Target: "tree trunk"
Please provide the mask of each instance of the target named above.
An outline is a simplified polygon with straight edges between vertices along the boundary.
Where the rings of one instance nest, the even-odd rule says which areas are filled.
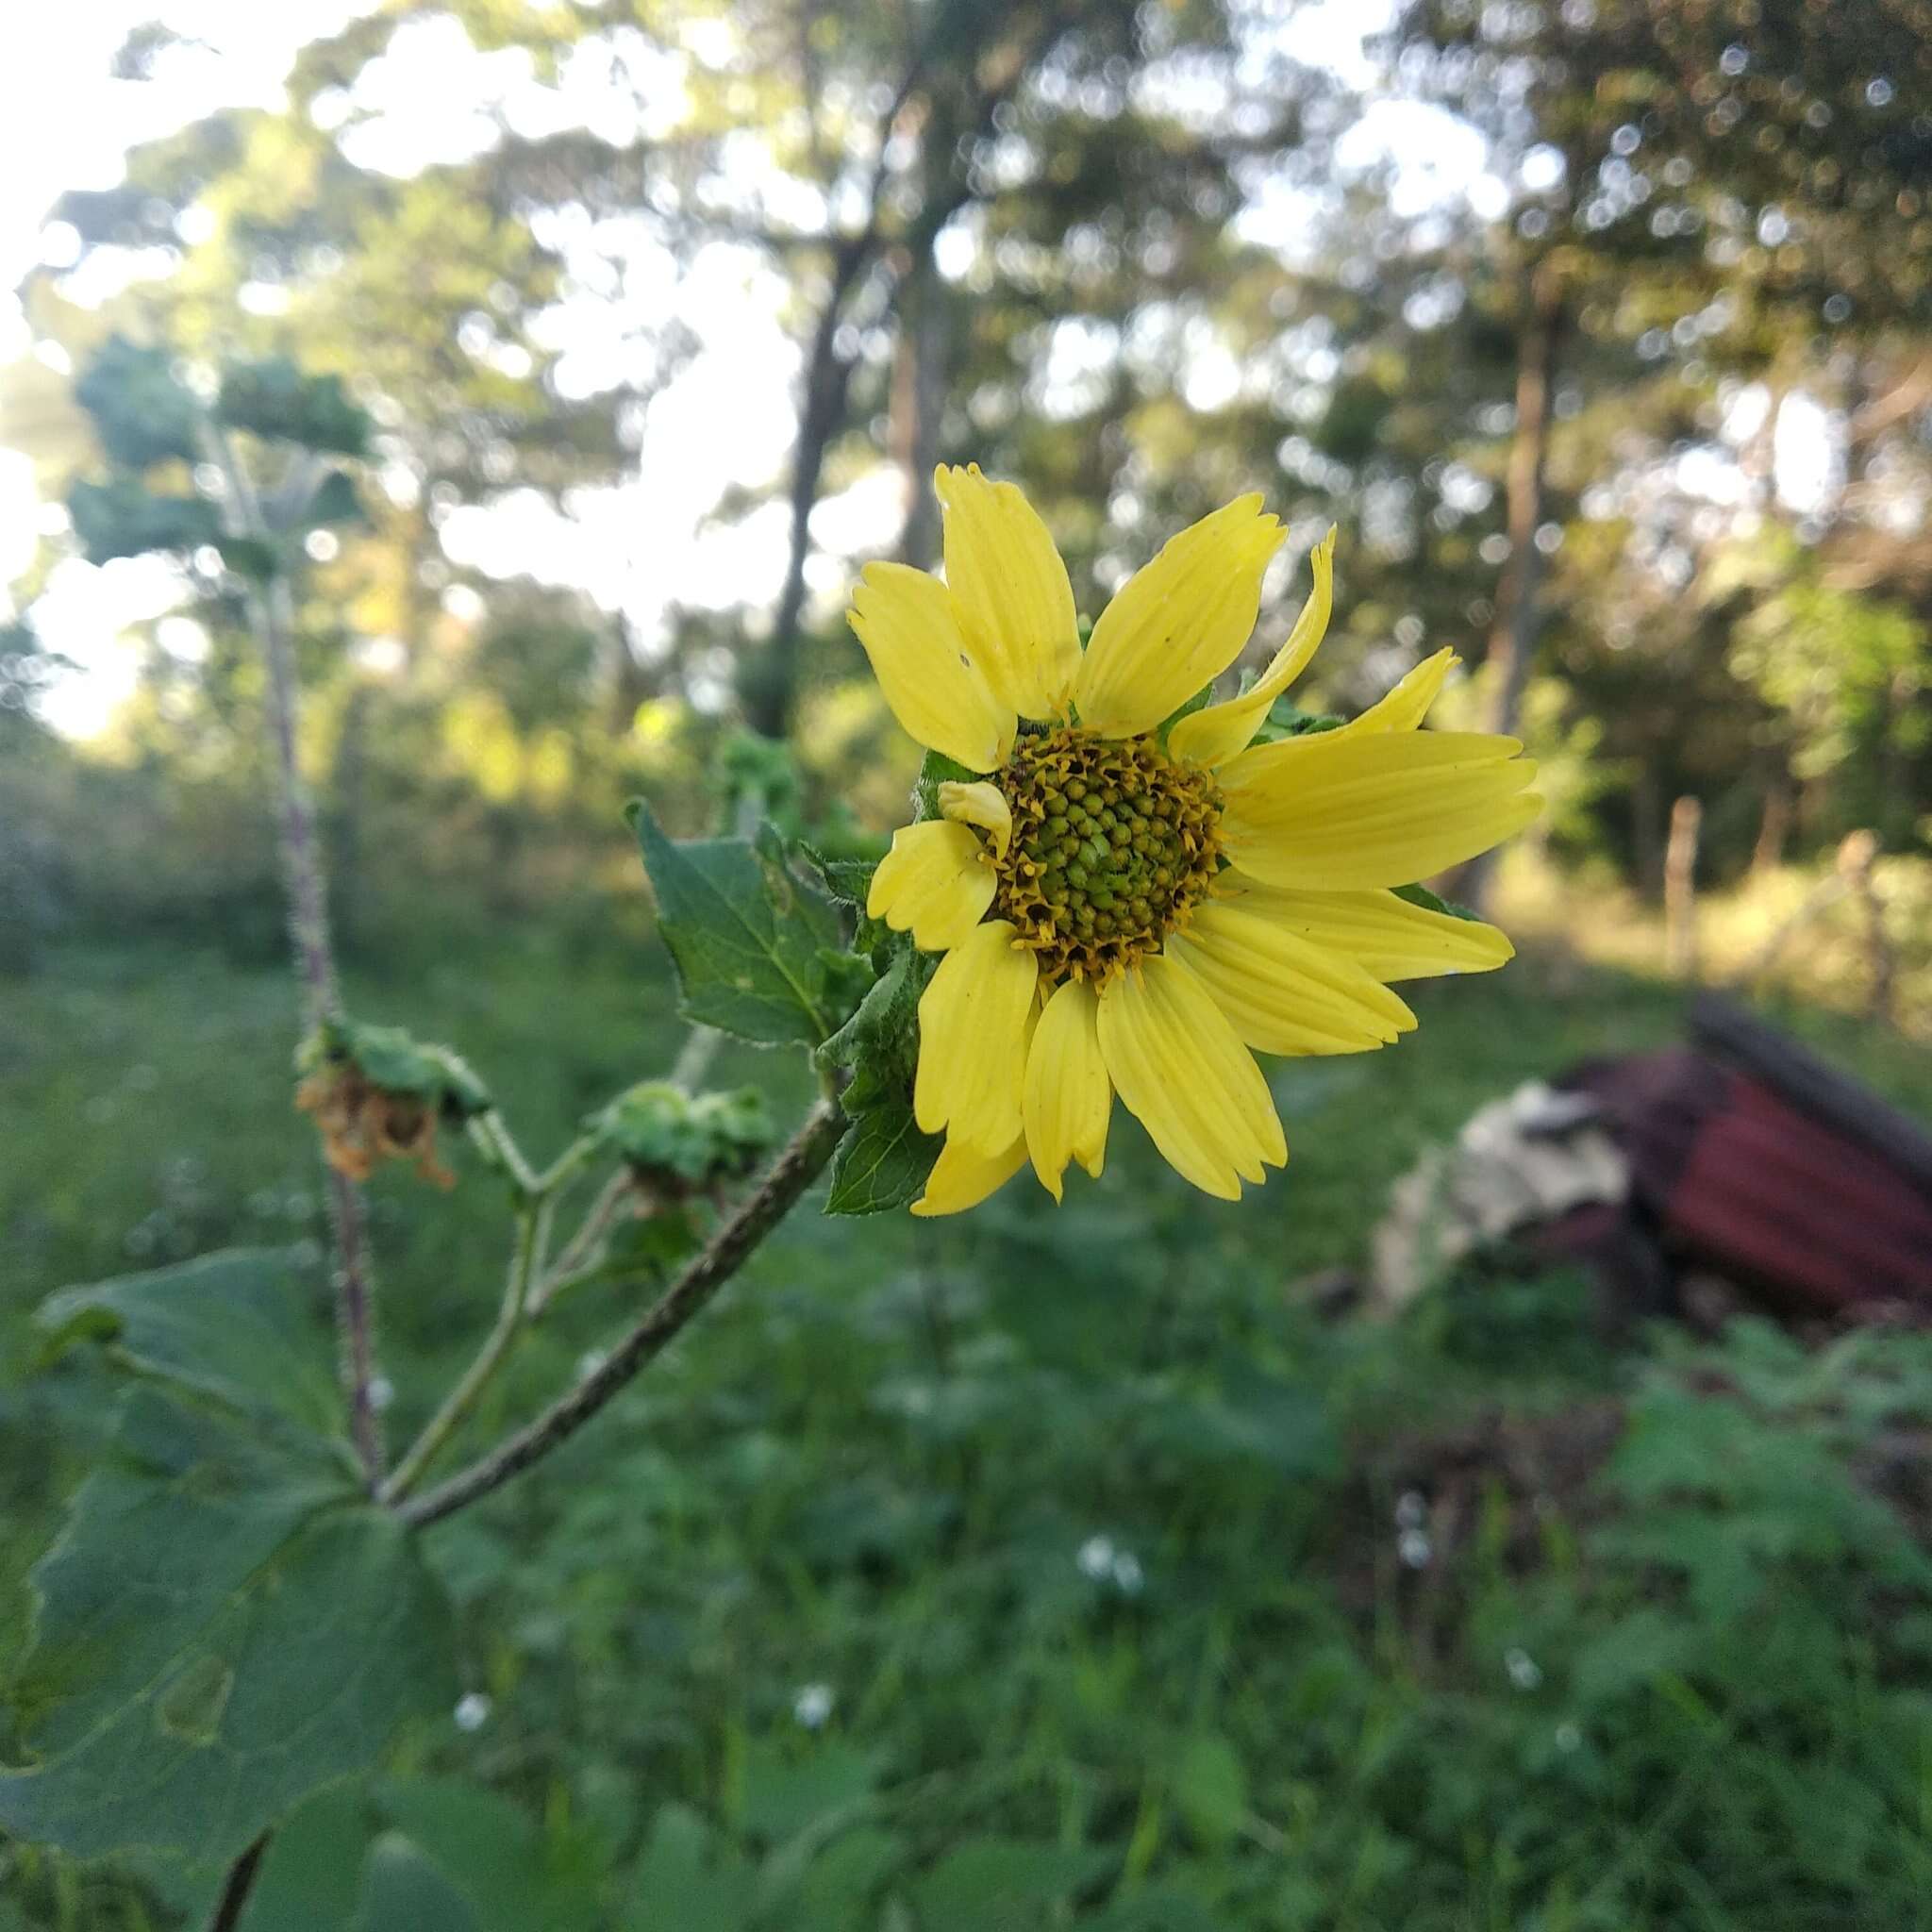
[[[898,552],[899,559],[916,568],[929,568],[939,560],[941,542],[940,518],[930,478],[941,455],[941,425],[950,338],[946,286],[929,262],[913,272],[902,308],[903,323],[893,377],[890,435],[891,453],[904,475],[906,514]]]
[[[1557,348],[1564,325],[1563,304],[1556,275],[1546,260],[1532,273],[1529,316],[1520,343],[1513,436],[1507,475],[1507,517],[1510,552],[1498,586],[1495,619],[1489,642],[1488,662],[1491,676],[1489,729],[1512,734],[1520,720],[1521,701],[1536,642],[1538,602],[1545,559],[1535,540],[1545,516],[1547,450]]]
[[[1511,549],[1499,580],[1486,662],[1489,682],[1487,729],[1506,735],[1515,735],[1537,638],[1539,596],[1546,560],[1535,539],[1545,518],[1547,455],[1557,358],[1566,320],[1561,291],[1554,266],[1545,258],[1530,275],[1529,311],[1519,345],[1514,427],[1507,475],[1507,530]],[[1491,852],[1473,860],[1454,885],[1455,895],[1479,910],[1492,877],[1496,856]]]
[[[1751,862],[1752,873],[1761,874],[1782,865],[1791,824],[1792,800],[1789,778],[1780,774],[1766,781],[1760,825]]]
[[[1672,812],[1665,867],[1666,963],[1671,975],[1682,979],[1695,979],[1697,970],[1697,945],[1695,895],[1695,869],[1701,828],[1702,808],[1696,797],[1683,796],[1676,800]]]
[[[809,518],[817,501],[827,448],[843,423],[851,366],[836,346],[845,297],[872,251],[870,236],[841,244],[835,256],[832,283],[820,316],[808,359],[790,491],[791,524],[788,566],[767,641],[746,659],[740,688],[747,722],[758,733],[776,740],[786,737],[791,723],[798,678],[798,631],[807,594],[806,568],[810,549]]]

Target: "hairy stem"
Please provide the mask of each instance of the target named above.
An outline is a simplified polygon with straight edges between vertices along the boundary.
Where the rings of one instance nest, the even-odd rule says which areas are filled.
[[[654,1359],[737,1271],[795,1203],[827,1163],[846,1123],[835,1100],[817,1102],[796,1134],[753,1191],[717,1230],[659,1299],[619,1341],[599,1367],[537,1418],[468,1468],[401,1508],[403,1519],[416,1526],[438,1521],[489,1494],[565,1442]]]
[[[278,843],[286,885],[291,939],[308,1029],[341,1012],[341,1001],[315,815],[299,760],[297,731],[298,698],[293,648],[293,599],[286,577],[278,574],[250,597],[250,615],[267,671],[267,709],[278,772],[280,801]],[[385,1454],[374,1399],[373,1282],[359,1190],[333,1166],[327,1174],[327,1195],[335,1257],[334,1276],[343,1385],[354,1445],[372,1488],[380,1481]],[[205,441],[227,483],[226,512],[236,534],[265,541],[269,534],[256,491],[227,436],[208,424]]]
[[[396,1467],[380,1493],[386,1501],[408,1495],[466,1417],[509,1352],[523,1324],[536,1266],[546,1243],[550,1208],[548,1201],[531,1201],[519,1208],[516,1241],[496,1322],[472,1363]]]
[[[588,1210],[581,1224],[543,1273],[531,1299],[529,1313],[532,1319],[539,1318],[560,1291],[579,1279],[613,1221],[634,1191],[630,1174],[622,1168],[611,1174]]]
[[[261,1860],[268,1845],[270,1833],[265,1831],[243,1851],[229,1869],[209,1926],[209,1932],[237,1932],[247,1901],[258,1873]]]

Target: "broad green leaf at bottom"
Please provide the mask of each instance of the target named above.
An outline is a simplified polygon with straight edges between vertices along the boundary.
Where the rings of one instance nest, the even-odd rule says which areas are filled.
[[[108,1463],[80,1488],[62,1536],[34,1572],[40,1598],[34,1642],[15,1683],[23,1733],[39,1762],[0,1774],[0,1828],[87,1857],[139,1847],[175,1853],[194,1866],[225,1863],[318,1786],[373,1762],[405,1715],[447,1708],[456,1694],[446,1603],[402,1524],[366,1500],[338,1445],[138,1387],[128,1397]]]

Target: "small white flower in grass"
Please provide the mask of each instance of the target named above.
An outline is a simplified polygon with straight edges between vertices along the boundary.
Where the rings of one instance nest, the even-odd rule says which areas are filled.
[[[1111,1540],[1102,1535],[1094,1535],[1082,1543],[1076,1557],[1077,1565],[1084,1575],[1095,1582],[1107,1580],[1113,1574],[1116,1558],[1116,1551]]]
[[[1564,1722],[1557,1726],[1554,1736],[1554,1740],[1557,1749],[1567,1754],[1574,1752],[1580,1748],[1583,1740],[1580,1729],[1574,1722]]]
[[[1116,1556],[1112,1567],[1113,1581],[1123,1593],[1129,1596],[1137,1595],[1144,1585],[1144,1574],[1138,1558],[1130,1552],[1122,1551]]]
[[[818,1730],[827,1722],[835,1707],[836,1697],[832,1688],[823,1683],[813,1683],[802,1687],[796,1694],[793,1705],[795,1722],[808,1730]]]
[[[1505,1653],[1505,1668],[1511,1683],[1518,1690],[1526,1692],[1535,1690],[1541,1685],[1543,1678],[1541,1669],[1522,1647],[1512,1647]]]
[[[1419,1491],[1410,1490],[1404,1492],[1397,1502],[1394,1512],[1395,1526],[1400,1530],[1416,1530],[1421,1528],[1425,1521],[1427,1512],[1425,1500]]]
[[[1419,1529],[1409,1528],[1402,1531],[1398,1539],[1397,1548],[1399,1558],[1406,1567],[1418,1570],[1426,1567],[1433,1556],[1433,1547],[1429,1538]]]
[[[371,1408],[378,1414],[387,1410],[394,1399],[394,1386],[388,1377],[378,1374],[372,1378],[369,1389],[369,1398]]]
[[[458,1729],[468,1733],[474,1733],[482,1727],[491,1714],[491,1700],[482,1692],[472,1691],[463,1695],[455,1707],[454,1720]]]
[[[600,1372],[606,1364],[608,1357],[605,1352],[597,1349],[587,1350],[579,1358],[576,1367],[579,1380],[587,1379]]]

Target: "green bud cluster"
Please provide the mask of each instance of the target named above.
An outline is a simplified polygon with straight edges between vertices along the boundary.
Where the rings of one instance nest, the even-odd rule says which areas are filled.
[[[754,1089],[690,1094],[669,1081],[643,1082],[625,1091],[587,1124],[628,1166],[636,1180],[676,1196],[749,1174],[775,1141],[775,1130],[760,1092]]]
[[[1008,850],[998,865],[994,913],[1012,922],[1050,984],[1071,974],[1101,983],[1142,955],[1157,950],[1205,891],[1218,865],[1218,798],[1205,774],[1175,764],[1150,740],[1111,741],[1068,726],[1022,736],[999,782],[1014,819]]]

